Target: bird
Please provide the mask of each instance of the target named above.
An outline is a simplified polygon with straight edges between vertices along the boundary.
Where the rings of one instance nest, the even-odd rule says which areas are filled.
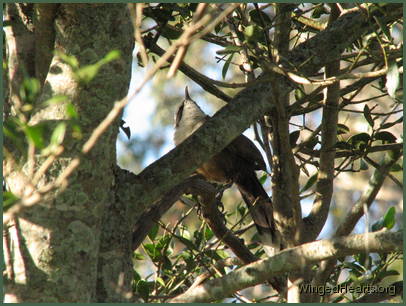
[[[201,174],[207,181],[222,184],[227,184],[234,183],[237,187],[242,197],[248,208],[261,240],[264,247],[265,252],[270,256],[280,249],[279,237],[276,232],[273,214],[272,202],[256,175],[255,170],[261,170],[266,171],[266,164],[259,150],[251,140],[242,134],[241,134],[222,150],[197,168],[196,172]],[[210,118],[189,95],[187,86],[185,89],[185,97],[178,107],[175,117],[174,138],[174,142],[176,146],[180,144],[206,122]]]

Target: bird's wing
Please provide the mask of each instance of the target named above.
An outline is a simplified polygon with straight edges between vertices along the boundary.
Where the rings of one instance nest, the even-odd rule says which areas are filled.
[[[241,158],[252,165],[252,170],[262,170],[266,171],[266,164],[260,152],[253,142],[248,138],[242,134],[236,138],[229,146],[230,150],[233,150],[233,153],[238,155]]]

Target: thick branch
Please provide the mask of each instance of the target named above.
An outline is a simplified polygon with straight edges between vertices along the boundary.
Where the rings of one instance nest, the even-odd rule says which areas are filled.
[[[335,147],[337,136],[337,128],[339,107],[340,89],[340,83],[337,82],[328,87],[322,116],[321,131],[320,165],[317,178],[316,191],[316,195],[311,212],[307,218],[310,222],[306,229],[306,234],[303,238],[305,242],[313,241],[317,238],[327,219],[333,192],[334,169],[335,155],[336,151]],[[337,58],[337,61],[333,62],[326,66],[326,78],[336,75],[340,67],[340,62]]]
[[[256,285],[265,281],[270,274],[274,276],[287,272],[300,270],[310,265],[323,260],[356,254],[363,252],[374,252],[385,253],[403,249],[402,244],[403,232],[384,232],[379,232],[353,235],[348,237],[340,237],[328,240],[323,240],[305,244],[294,248],[285,250],[270,258],[256,262],[229,273],[226,276],[208,281],[189,292],[175,298],[170,302],[208,302],[217,300],[231,296],[236,291]]]
[[[160,196],[168,191],[187,177],[200,165],[220,151],[263,114],[268,112],[272,107],[268,102],[271,95],[271,84],[269,84],[267,76],[264,75],[255,83],[239,92],[230,102],[218,112],[190,137],[172,151],[145,169],[138,176],[133,189],[138,195],[138,200],[134,205],[140,212],[147,206],[155,202]],[[306,42],[296,47],[289,55],[289,61],[296,66],[302,65],[300,70],[308,75],[314,73],[331,60],[327,54],[340,52],[371,27],[369,23],[365,22],[365,15],[360,10],[343,15],[327,29]],[[383,9],[387,8],[397,15],[389,14],[393,18],[400,16],[402,12],[402,5],[388,4]],[[282,91],[289,92],[292,88],[287,84],[279,84]],[[381,14],[379,11],[373,14]]]

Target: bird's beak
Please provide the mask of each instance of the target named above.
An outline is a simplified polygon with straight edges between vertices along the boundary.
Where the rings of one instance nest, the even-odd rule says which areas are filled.
[[[185,99],[190,100],[191,100],[191,98],[188,91],[188,87],[186,85],[185,90]]]

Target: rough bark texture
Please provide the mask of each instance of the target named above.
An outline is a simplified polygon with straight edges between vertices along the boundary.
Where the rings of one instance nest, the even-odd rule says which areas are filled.
[[[341,237],[328,240],[322,240],[309,243],[293,248],[285,250],[270,258],[252,263],[236,270],[220,278],[212,279],[169,301],[175,303],[187,302],[192,303],[201,302],[210,302],[231,296],[234,292],[262,283],[271,275],[275,276],[280,275],[285,272],[297,271],[328,258],[334,258],[361,253],[366,251],[383,253],[398,250],[402,250],[403,240],[402,241],[403,232],[380,232],[353,235],[346,237]]]
[[[115,142],[118,131],[118,119],[103,135],[100,140],[87,156],[83,156],[79,167],[69,179],[69,186],[64,190],[51,193],[41,202],[24,211],[9,229],[9,239],[7,245],[14,253],[12,260],[13,279],[6,279],[6,301],[43,302],[91,302],[96,294],[96,279],[105,272],[105,262],[101,259],[106,251],[101,233],[103,229],[103,219],[115,202],[113,188],[113,172],[116,162]],[[46,75],[43,91],[39,103],[56,94],[63,94],[69,97],[78,110],[84,140],[67,139],[65,150],[66,154],[57,160],[44,179],[49,182],[57,178],[80,148],[82,141],[87,139],[91,131],[107,114],[115,101],[122,98],[127,94],[130,77],[133,43],[132,27],[125,4],[60,4],[53,21],[47,20],[55,29],[55,38],[52,48],[77,58],[81,66],[95,63],[113,49],[119,49],[122,55],[120,59],[104,66],[89,84],[80,84],[74,79],[71,67],[64,63],[56,55],[52,58],[49,70]],[[31,116],[30,124],[52,122],[67,119],[63,103],[45,107]],[[7,39],[15,40],[15,51],[9,53],[10,60],[22,65],[26,63],[26,58],[14,57],[22,52],[19,48],[21,36],[14,36],[12,31]],[[13,88],[19,85],[20,78],[11,78],[9,87]],[[18,11],[18,4],[9,4],[10,10]],[[40,68],[39,76],[44,75],[44,67]],[[12,187],[14,183],[10,179],[7,183]],[[21,26],[12,22],[12,28]],[[30,61],[36,56],[31,56],[28,62],[32,68]],[[15,74],[21,73],[17,66]]]

